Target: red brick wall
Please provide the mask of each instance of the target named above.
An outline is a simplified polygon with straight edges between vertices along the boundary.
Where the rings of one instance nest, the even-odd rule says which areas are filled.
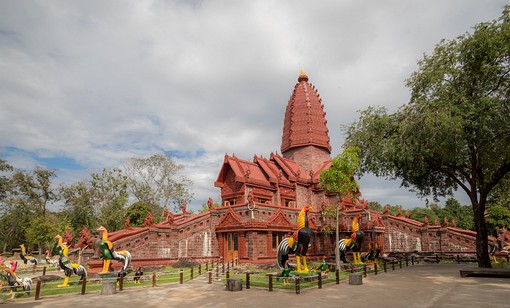
[[[197,216],[185,222],[171,227],[159,228],[155,226],[149,230],[143,230],[139,233],[114,242],[116,250],[126,249],[131,252],[133,260],[139,259],[158,258],[167,260],[188,257],[197,259],[223,256],[225,247],[222,238],[225,233],[218,233],[216,228],[229,212],[229,208],[222,208],[205,215]],[[475,234],[468,231],[445,227],[435,226],[424,226],[418,222],[389,215],[381,215],[381,221],[384,226],[377,227],[378,232],[372,229],[370,222],[364,222],[362,226],[365,236],[363,244],[363,251],[367,250],[370,241],[378,241],[382,246],[383,252],[411,252],[415,251],[434,252],[450,252],[475,251]],[[246,262],[256,261],[273,262],[275,255],[275,250],[273,250],[271,232],[288,232],[284,229],[268,230],[250,230],[250,228],[235,227],[232,231],[225,230],[220,232],[238,232],[239,236],[239,257]],[[334,256],[335,242],[335,236],[318,233],[315,241],[308,252],[309,259],[318,258],[324,255],[330,257]],[[284,209],[284,215],[295,229],[295,223],[298,211],[285,208],[257,205],[255,213],[255,222],[268,222],[271,216],[280,209]],[[245,206],[230,207],[243,222],[251,222],[251,217]],[[349,237],[351,232],[350,224],[356,212],[351,210],[346,212],[348,229],[341,232],[340,238]],[[316,218],[318,228],[322,223],[316,213],[308,213]]]
[[[282,154],[284,158],[290,159],[295,161],[301,167],[308,172],[316,169],[323,163],[331,159],[330,155],[325,149],[314,146],[304,146],[306,147],[292,148],[283,153]],[[308,178],[309,174],[304,175],[300,175],[303,177]]]

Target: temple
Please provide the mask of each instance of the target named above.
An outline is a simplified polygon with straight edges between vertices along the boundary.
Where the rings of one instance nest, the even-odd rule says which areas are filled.
[[[334,257],[334,235],[325,235],[324,226],[333,222],[319,215],[326,205],[338,205],[341,211],[339,226],[342,238],[350,235],[351,221],[359,214],[363,216],[361,228],[365,234],[364,249],[372,242],[377,242],[384,252],[437,252],[450,253],[475,252],[476,232],[459,229],[445,221],[441,225],[437,222],[430,224],[409,219],[406,214],[391,215],[388,211],[380,212],[368,210],[368,201],[361,199],[352,202],[348,199],[338,200],[337,194],[329,194],[320,186],[320,172],[330,167],[332,161],[329,134],[324,106],[317,89],[309,81],[307,74],[302,71],[288,101],[284,117],[281,148],[281,154],[271,153],[266,157],[255,155],[251,161],[239,158],[234,155],[225,155],[214,186],[221,190],[222,207],[213,207],[210,198],[208,212],[193,216],[183,208],[180,214],[167,213],[165,221],[157,224],[148,223],[144,228],[131,228],[128,224],[124,230],[110,233],[110,239],[117,249],[126,249],[131,252],[134,265],[153,263],[170,264],[181,258],[204,259],[222,257],[228,261],[235,259],[249,263],[274,263],[279,242],[297,229],[296,218],[300,210],[307,204],[312,205],[309,227],[316,232],[317,237],[308,251],[310,258]]]

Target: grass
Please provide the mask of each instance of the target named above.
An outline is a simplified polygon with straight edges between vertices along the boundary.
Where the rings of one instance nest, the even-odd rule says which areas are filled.
[[[80,281],[80,277],[74,275],[69,278],[68,287],[57,287],[63,283],[63,278],[51,281],[42,282],[40,293],[40,297],[70,294],[81,294],[82,290],[82,285]],[[183,270],[183,282],[191,280],[190,268],[179,268],[167,267],[156,273],[156,280],[157,284],[176,283],[180,283],[180,270]],[[131,288],[148,286],[152,286],[152,273],[145,273],[140,284],[133,284],[134,273],[129,273],[124,279],[123,288]],[[90,278],[90,276],[87,280],[85,293],[99,292],[102,288],[100,279]],[[35,277],[43,274],[40,266],[34,274],[31,269],[24,268],[19,268],[16,272],[19,277]],[[35,296],[36,282],[33,280],[32,289],[30,296],[23,292],[22,287],[18,287],[15,293],[15,299],[32,298]],[[56,268],[46,267],[46,275],[58,275],[63,277],[64,273]],[[2,298],[6,297],[6,293],[10,289],[3,287]],[[194,275],[198,277],[198,269],[194,268]]]
[[[278,278],[279,271],[274,269],[263,270],[255,266],[242,269],[236,275],[232,269],[229,271],[229,278],[240,278],[246,286],[246,272],[250,272],[250,286],[256,288],[269,288],[269,282],[268,275],[273,273],[273,289],[295,290],[295,281],[293,277],[289,278],[287,282],[282,278]],[[82,290],[82,286],[77,275],[70,276],[68,287],[57,287],[64,282],[62,278],[54,281],[43,282],[40,293],[40,297],[70,294],[81,294]],[[180,284],[180,273],[182,269],[183,282],[187,282],[191,280],[191,272],[190,268],[180,268],[166,267],[156,273],[156,285],[161,285],[173,283]],[[133,283],[134,273],[130,273],[124,278],[123,289],[130,289],[140,287],[148,287],[152,286],[153,272],[145,272],[140,284]],[[85,293],[90,293],[99,292],[102,288],[100,279],[88,278]],[[35,294],[36,285],[35,281],[32,286],[32,291],[30,295],[26,295],[20,286],[16,295],[16,299],[29,298],[34,298]],[[337,282],[335,272],[329,272],[322,275],[322,283],[325,284]],[[301,289],[317,287],[318,283],[317,279],[310,281],[305,279],[301,279],[300,284]],[[41,270],[33,274],[31,270],[21,269],[17,274],[22,277],[43,275]],[[54,274],[63,276],[63,271],[59,271],[55,268],[46,268],[46,275]],[[340,280],[348,280],[349,272],[340,272],[339,275]],[[311,269],[319,266],[321,262],[312,262],[308,264]],[[198,268],[193,268],[194,278],[198,277]],[[203,264],[201,274],[204,278],[207,273]],[[220,280],[225,281],[226,276],[222,276]],[[363,269],[360,267],[356,267],[357,272]],[[213,270],[213,276],[217,269],[208,268]]]
[[[295,290],[295,281],[294,277],[290,277],[287,279],[278,276],[280,273],[273,270],[262,270],[258,268],[247,268],[243,273],[230,273],[229,277],[234,278],[241,279],[246,286],[246,272],[250,272],[249,278],[250,280],[250,287],[269,288],[269,274],[273,274],[273,289],[291,290]],[[315,287],[318,285],[318,281],[316,277],[315,279],[300,279],[300,289]],[[322,284],[326,284],[336,282],[336,276],[334,271],[332,272],[327,272],[322,274]],[[344,280],[348,279],[349,273],[347,272],[339,272],[339,280]],[[321,262],[309,262],[309,268],[315,268],[319,266]]]

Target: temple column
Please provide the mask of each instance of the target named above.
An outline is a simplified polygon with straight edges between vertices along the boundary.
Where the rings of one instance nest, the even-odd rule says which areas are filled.
[[[239,233],[239,237],[238,258],[240,259],[245,258],[247,257],[246,252],[246,240],[244,231]]]
[[[271,256],[273,255],[272,250],[272,231],[268,231],[266,238],[266,254],[267,256]]]

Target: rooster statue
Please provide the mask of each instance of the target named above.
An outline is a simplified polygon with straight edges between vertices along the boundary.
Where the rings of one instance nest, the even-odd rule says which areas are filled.
[[[31,256],[26,254],[26,249],[23,243],[20,246],[21,249],[20,256],[23,261],[23,268],[26,268],[28,261],[29,261],[35,265],[33,266],[36,266],[38,262],[37,263],[37,259]]]
[[[343,239],[339,241],[338,245],[340,252],[340,258],[342,262],[347,263],[347,261],[345,258],[345,251],[349,251],[349,250],[353,252],[353,264],[363,264],[360,255],[364,233],[360,229],[362,215],[358,214],[352,221],[352,233],[350,238]]]
[[[59,256],[59,267],[63,270],[65,275],[63,284],[56,286],[59,287],[69,287],[69,282],[70,276],[74,273],[75,275],[80,276],[80,282],[87,277],[87,272],[84,266],[76,263],[71,263],[68,256],[68,248],[67,244],[63,242],[63,236],[57,235],[55,239],[57,241],[55,245],[56,251]]]
[[[372,243],[374,242],[370,242],[368,245],[368,251],[365,253],[361,253],[361,259],[363,263],[372,262],[377,263],[381,250],[379,246],[378,242]]]
[[[0,265],[1,276],[6,280],[10,288],[7,295],[7,298],[12,299],[14,298],[17,291],[18,286],[21,286],[28,296],[30,294],[32,287],[32,279],[27,277],[22,278],[18,276],[15,272],[16,268],[16,263],[10,261],[11,266],[9,267],[4,266],[3,261]]]
[[[99,245],[102,252],[103,262],[103,270],[98,274],[104,274],[110,272],[110,267],[112,259],[119,261],[124,265],[120,273],[125,276],[127,273],[127,269],[130,264],[131,260],[131,255],[128,250],[123,250],[115,251],[113,248],[113,244],[109,241],[108,236],[108,230],[103,226],[101,226],[96,230],[102,233],[102,239]]]
[[[313,208],[308,203],[300,212],[297,218],[298,231],[296,231],[292,237],[288,237],[282,240],[278,246],[277,259],[277,263],[280,269],[283,270],[290,254],[295,254],[297,263],[297,273],[310,273],[306,261],[306,254],[309,246],[312,242],[314,238],[314,233],[308,226],[308,212]],[[301,260],[303,265],[301,267]]]

